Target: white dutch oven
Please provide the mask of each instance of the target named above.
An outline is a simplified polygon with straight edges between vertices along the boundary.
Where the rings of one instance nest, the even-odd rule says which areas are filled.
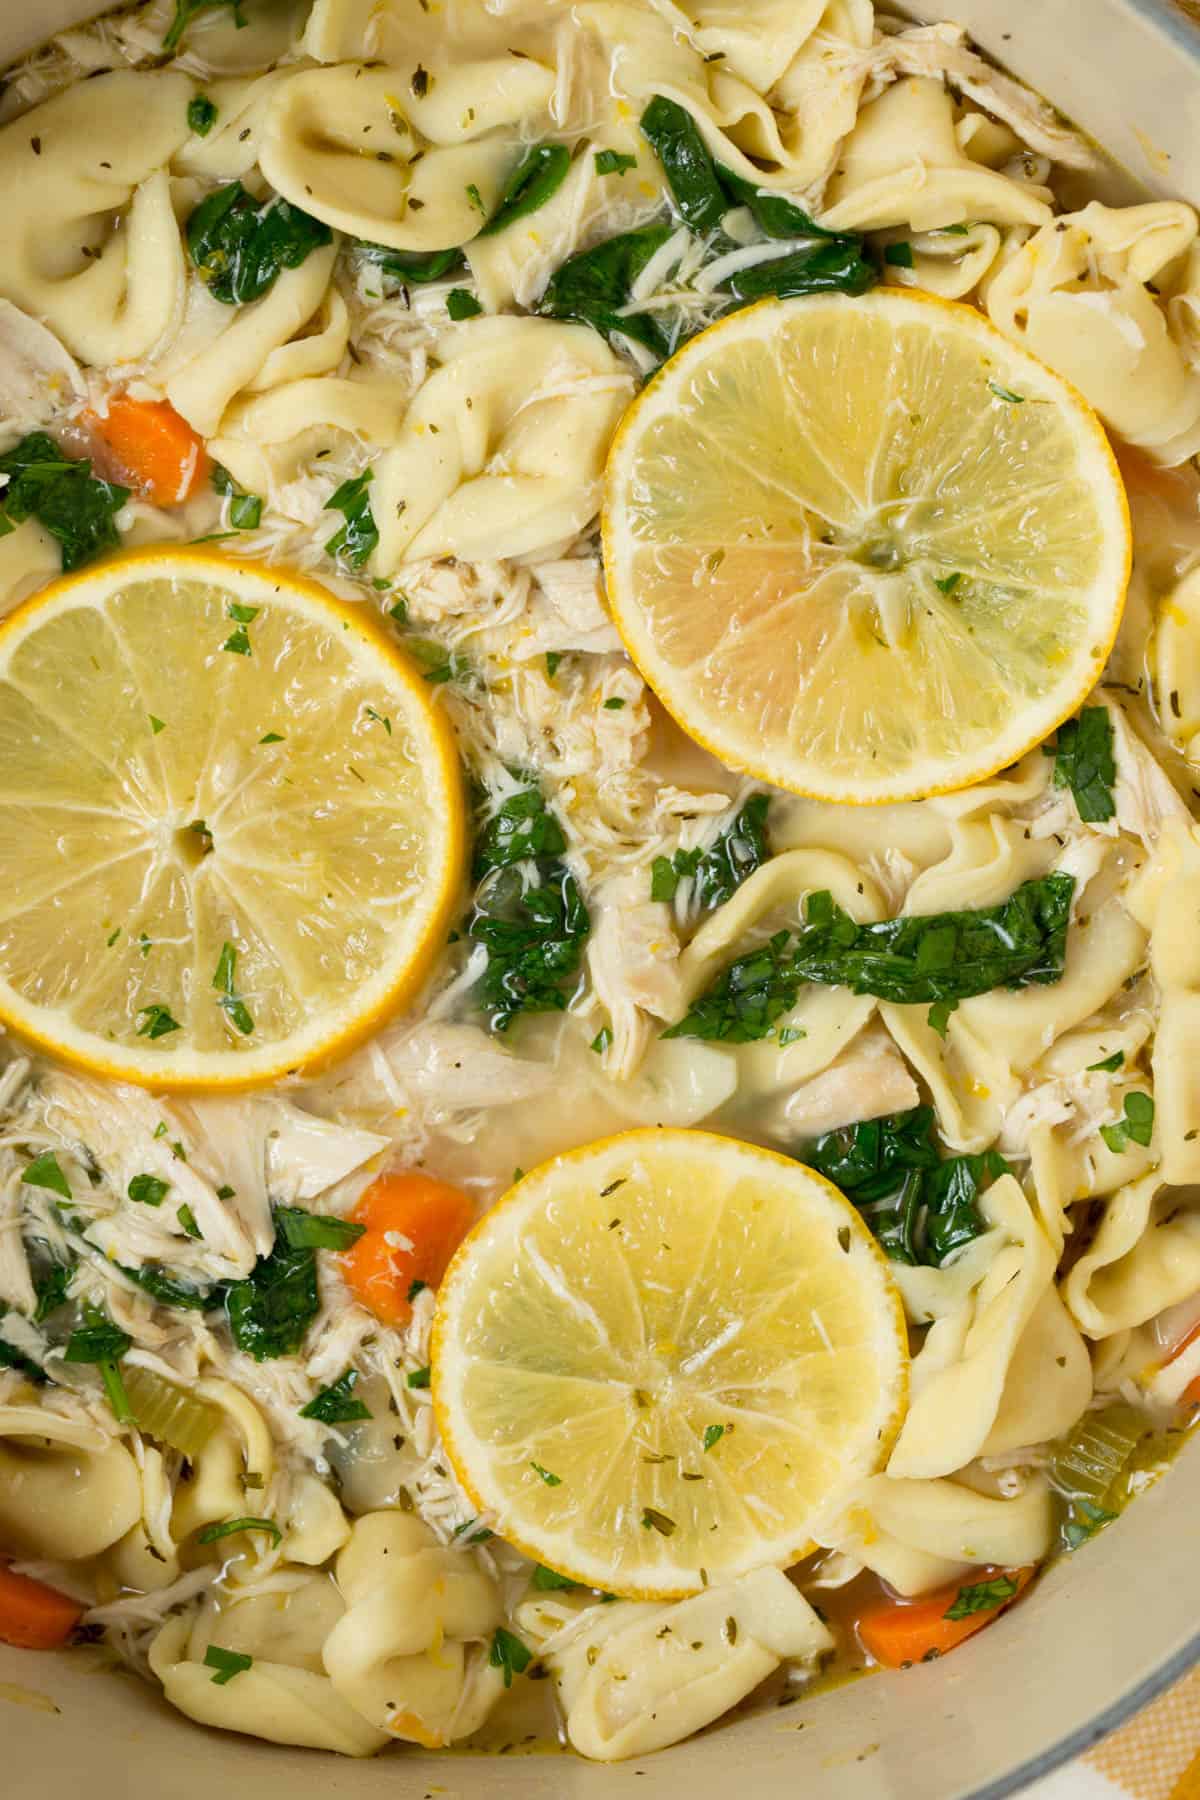
[[[1200,1661],[1200,1450],[1192,1446],[1165,1480],[1083,1553],[1060,1563],[1004,1621],[941,1663],[853,1683],[833,1693],[739,1720],[644,1762],[602,1767],[558,1756],[492,1757],[395,1752],[366,1764],[211,1733],[177,1716],[138,1682],[88,1671],[88,1659],[0,1650],[0,1793],[111,1800],[146,1791],[167,1800],[214,1800],[231,1794],[261,1800],[366,1800],[433,1795],[449,1800],[790,1800],[999,1800],[1083,1749]],[[1163,0],[910,0],[907,11],[963,22],[987,51],[1037,88],[1104,145],[1140,184],[1200,203],[1200,29]],[[90,0],[0,0],[0,65],[98,9]]]

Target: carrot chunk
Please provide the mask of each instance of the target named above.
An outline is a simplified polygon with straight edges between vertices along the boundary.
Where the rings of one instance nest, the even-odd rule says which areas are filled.
[[[422,1286],[437,1287],[457,1247],[474,1222],[474,1207],[468,1196],[456,1187],[415,1171],[380,1176],[366,1189],[349,1217],[366,1229],[354,1246],[340,1257],[342,1273],[357,1299],[383,1323],[403,1326],[411,1317],[411,1301]]]
[[[0,1642],[21,1648],[45,1650],[58,1648],[65,1644],[79,1623],[84,1609],[74,1601],[40,1582],[0,1564]]]
[[[208,477],[211,466],[203,441],[169,403],[136,400],[126,394],[113,396],[104,415],[90,411],[85,417],[90,430],[104,443],[122,474],[142,496],[160,506],[174,506],[189,498]]]
[[[1012,1570],[984,1568],[960,1582],[912,1600],[886,1600],[868,1608],[857,1620],[857,1632],[863,1646],[876,1661],[886,1668],[902,1668],[950,1651],[990,1623],[1021,1594],[1035,1573],[1034,1565]]]

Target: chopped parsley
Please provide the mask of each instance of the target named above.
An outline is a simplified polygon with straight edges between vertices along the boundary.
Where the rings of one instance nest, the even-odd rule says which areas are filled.
[[[1091,1065],[1087,1065],[1087,1072],[1115,1072],[1122,1068],[1125,1060],[1123,1050],[1119,1049],[1109,1056]]]
[[[136,1034],[153,1040],[159,1037],[167,1037],[171,1031],[180,1031],[180,1022],[171,1016],[171,1008],[154,1001],[148,1006],[140,1006],[137,1016],[141,1020]]]
[[[235,990],[237,951],[232,942],[224,941],[211,984],[212,988],[219,992],[218,1005],[242,1036],[250,1036],[254,1030],[254,1020],[243,1000],[239,998]]]
[[[556,1487],[562,1484],[562,1478],[535,1461],[530,1461],[529,1466],[537,1475],[543,1483],[549,1487]]]
[[[1115,1124],[1100,1126],[1100,1134],[1107,1147],[1115,1154],[1121,1154],[1131,1142],[1147,1148],[1152,1140],[1156,1104],[1150,1095],[1142,1092],[1130,1092],[1125,1095],[1122,1117]]]
[[[540,1591],[575,1590],[580,1585],[571,1578],[561,1574],[539,1563],[534,1568],[531,1579],[531,1584],[534,1589]]]
[[[428,1365],[409,1372],[407,1379],[407,1386],[411,1389],[429,1389],[431,1380],[431,1370]]]
[[[366,1226],[335,1216],[313,1214],[300,1207],[280,1206],[275,1211],[276,1227],[290,1249],[323,1249],[340,1251],[350,1248],[365,1232]]]
[[[131,1201],[153,1207],[159,1207],[170,1187],[170,1183],[148,1172],[133,1176],[128,1184],[127,1191],[128,1197]]]
[[[26,1185],[47,1189],[68,1200],[73,1198],[69,1183],[58,1162],[56,1154],[51,1150],[41,1154],[23,1170],[21,1178]]]
[[[506,1689],[511,1687],[514,1675],[524,1674],[532,1660],[532,1653],[517,1636],[503,1627],[497,1627],[489,1652],[489,1665],[503,1671],[503,1681]]]
[[[1015,1578],[1005,1575],[982,1582],[960,1587],[954,1601],[943,1616],[947,1621],[958,1621],[982,1612],[992,1611],[1002,1606],[1015,1597],[1018,1591],[1018,1584]]]
[[[455,287],[448,292],[446,298],[446,311],[452,321],[459,322],[482,314],[483,308],[478,299],[465,288]]]
[[[596,175],[603,176],[613,174],[623,177],[626,172],[637,167],[637,160],[636,156],[611,149],[605,149],[594,153],[594,167]]]
[[[218,117],[218,108],[208,96],[198,94],[189,103],[187,109],[187,121],[190,129],[194,134],[203,137],[209,134]]]
[[[343,559],[352,569],[362,568],[378,544],[378,532],[371,508],[368,487],[374,472],[370,468],[343,482],[331,495],[324,509],[343,513],[345,523],[325,545],[326,554]]]
[[[242,1532],[252,1532],[270,1535],[274,1547],[282,1541],[282,1532],[277,1524],[264,1518],[252,1517],[240,1517],[231,1520],[209,1524],[198,1533],[197,1543],[205,1545]]]
[[[992,394],[1000,400],[1008,404],[1019,405],[1025,403],[1025,397],[995,382],[989,381],[988,387]]]
[[[89,1304],[84,1310],[84,1324],[72,1333],[63,1352],[64,1362],[95,1365],[99,1371],[112,1412],[120,1424],[133,1423],[134,1416],[118,1365],[133,1344],[130,1336],[111,1321],[99,1307]]]
[[[178,1208],[176,1216],[177,1223],[181,1230],[189,1237],[193,1239],[202,1239],[203,1234],[197,1224],[192,1209],[184,1202]]]
[[[887,245],[884,250],[884,261],[888,266],[899,267],[912,270],[914,266],[914,256],[911,241],[901,240]]]
[[[225,1685],[235,1677],[253,1666],[253,1659],[251,1655],[228,1650],[216,1645],[211,1644],[206,1647],[204,1658],[204,1665],[214,1670],[212,1681],[218,1685]]]
[[[613,1034],[610,1026],[604,1026],[588,1046],[593,1053],[602,1054],[609,1049],[613,1041]]]
[[[721,1424],[714,1423],[706,1427],[703,1437],[703,1448],[705,1452],[711,1451],[724,1434],[726,1428]]]

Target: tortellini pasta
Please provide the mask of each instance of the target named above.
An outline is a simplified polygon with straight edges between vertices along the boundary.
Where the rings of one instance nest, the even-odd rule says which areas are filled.
[[[669,1605],[632,1602],[585,1606],[580,1610],[528,1601],[517,1616],[533,1636],[544,1639],[543,1658],[555,1677],[572,1746],[590,1759],[610,1761],[643,1754],[681,1740],[725,1713],[785,1661],[810,1669],[833,1645],[832,1637],[807,1601],[780,1571],[762,1568],[734,1582]]]
[[[865,1481],[836,1525],[821,1532],[821,1542],[846,1553],[887,1581],[898,1593],[910,1597],[934,1590],[966,1574],[972,1565],[1021,1566],[1041,1560],[1050,1549],[1055,1527],[1054,1503],[1048,1484],[1040,1475],[1030,1478],[1019,1495],[1007,1499],[981,1492],[959,1480],[938,1479],[918,1480],[881,1475]]]
[[[432,1749],[476,1731],[503,1689],[503,1675],[488,1659],[489,1640],[502,1615],[497,1584],[463,1554],[441,1548],[427,1526],[412,1514],[382,1511],[361,1517],[337,1559],[336,1576],[347,1610],[324,1641],[322,1661],[336,1692],[379,1730]]]
[[[6,251],[0,270],[0,293],[47,323],[75,356],[98,366],[120,364],[148,354],[176,322],[184,300],[184,258],[165,166],[189,134],[187,109],[194,87],[184,74],[167,71],[152,73],[113,72],[71,87],[0,129],[0,181],[7,196]]]
[[[828,188],[820,222],[830,230],[876,230],[905,225],[917,231],[931,231],[969,221],[1000,225],[1045,225],[1052,217],[1048,194],[1018,182],[975,161],[961,148],[956,134],[952,100],[941,80],[911,78],[899,81],[863,109],[843,148]]]
[[[1052,1285],[1057,1255],[1015,1178],[1005,1174],[983,1193],[979,1206],[988,1224],[1004,1229],[1010,1242],[996,1253],[979,1286],[957,1310],[935,1319],[913,1364],[911,1403],[887,1469],[892,1477],[929,1479],[953,1474],[977,1457],[1039,1443],[1070,1429],[1091,1398],[1091,1371],[1086,1352]]]
[[[1160,990],[1160,1009],[1152,1056],[1161,1180],[1182,1185],[1200,1180],[1200,959],[1196,929],[1200,920],[1200,840],[1194,830],[1177,826],[1164,832],[1151,860],[1130,891],[1129,904],[1134,914],[1149,931],[1151,968]]]
[[[1109,1200],[1091,1245],[1070,1270],[1063,1285],[1065,1300],[1082,1333],[1099,1340],[1141,1324],[1165,1309],[1195,1293],[1200,1283],[1200,1212],[1166,1187],[1157,1171],[1116,1192]]]
[[[1166,463],[1181,463],[1200,449],[1200,373],[1190,364],[1190,343],[1175,336],[1174,321],[1148,286],[1187,251],[1197,235],[1196,215],[1183,203],[1161,202],[1115,209],[1093,200],[1082,210],[1047,223],[995,272],[986,286],[986,305],[993,322],[1075,383],[1113,429]]]
[[[201,435],[215,436],[230,402],[260,375],[267,359],[301,333],[325,299],[336,256],[336,244],[314,250],[299,267],[284,270],[268,293],[257,301],[234,312],[194,286],[192,304],[220,328],[194,354],[171,373],[165,383],[166,396],[175,408]]]
[[[584,527],[596,510],[603,462],[610,438],[631,391],[630,377],[598,336],[586,328],[542,319],[475,320],[446,335],[440,349],[442,367],[426,381],[411,405],[398,444],[378,460],[374,486],[379,542],[372,566],[384,577],[404,563],[427,557],[522,556],[564,541]]]
[[[128,1448],[82,1416],[70,1417],[31,1401],[0,1406],[0,1545],[21,1555],[71,1561],[89,1558],[109,1548],[134,1527],[142,1514],[142,1490],[137,1467]]]
[[[150,1665],[171,1704],[198,1722],[280,1743],[326,1749],[353,1756],[371,1755],[387,1742],[387,1736],[364,1719],[321,1671],[321,1648],[344,1609],[329,1577],[309,1574],[282,1592],[238,1600],[227,1606],[203,1605],[194,1612],[169,1618],[155,1638],[149,1652]],[[218,1683],[203,1658],[210,1646],[252,1659],[230,1679]]]
[[[521,156],[521,128],[544,113],[555,85],[554,72],[526,57],[510,56],[477,62],[433,62],[432,67],[376,68],[351,63],[292,76],[275,91],[269,103],[259,160],[264,174],[278,192],[299,207],[352,236],[414,253],[455,247],[475,236],[495,209],[503,186]]]

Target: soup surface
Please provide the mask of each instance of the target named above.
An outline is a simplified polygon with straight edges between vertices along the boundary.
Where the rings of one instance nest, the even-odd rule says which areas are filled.
[[[901,1671],[996,1625],[1052,1556],[1077,1553],[1164,1469],[1200,1401],[1200,478],[1200,232],[1184,203],[1108,204],[1113,171],[1038,98],[983,61],[956,26],[920,27],[853,0],[154,0],[61,35],[9,73],[0,104],[0,847],[0,1640],[35,1650],[97,1640],[198,1723],[331,1752],[556,1745],[599,1761],[647,1754],[731,1715],[876,1666]]]

